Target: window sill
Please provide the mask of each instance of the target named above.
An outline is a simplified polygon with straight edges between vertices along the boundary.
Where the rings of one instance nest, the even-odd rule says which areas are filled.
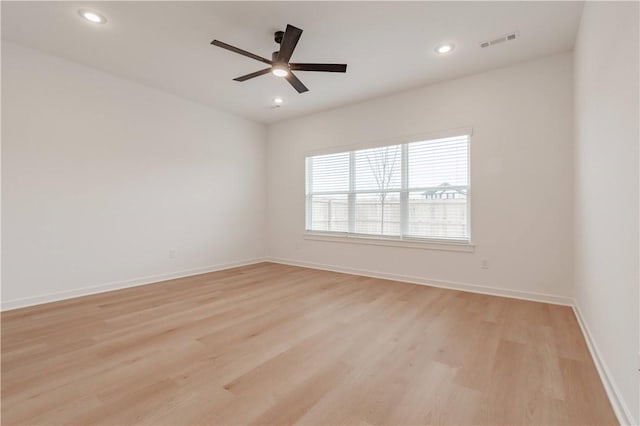
[[[465,252],[472,253],[475,249],[475,245],[469,242],[454,242],[439,240],[400,239],[371,237],[358,235],[336,234],[313,232],[304,232],[304,240],[310,240],[341,243],[362,244],[420,249]]]

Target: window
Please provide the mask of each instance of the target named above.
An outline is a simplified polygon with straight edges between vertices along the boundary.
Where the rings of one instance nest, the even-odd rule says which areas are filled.
[[[306,157],[306,230],[312,232],[332,233],[359,236],[374,236],[391,239],[422,239],[469,242],[470,238],[469,213],[469,135],[465,135],[324,155]]]

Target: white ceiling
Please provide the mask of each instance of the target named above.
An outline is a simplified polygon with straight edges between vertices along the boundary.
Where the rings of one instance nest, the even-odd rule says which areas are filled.
[[[22,44],[265,123],[269,123],[422,85],[474,73],[572,49],[582,10],[582,2],[214,2],[12,2],[2,1],[2,38]],[[268,74],[243,83],[231,81],[235,77],[264,68],[264,64],[210,45],[215,38],[268,58],[277,47],[273,40],[273,32],[284,28],[288,23],[305,30],[291,60],[297,62],[331,62],[348,64],[347,74],[296,72],[311,91],[299,95],[284,79]],[[481,49],[478,42],[518,30],[519,40]],[[89,24],[77,15],[80,8],[97,10],[108,18],[106,25]],[[453,53],[439,57],[434,53],[435,46],[444,40],[457,45]],[[285,100],[284,107],[271,109],[272,98],[282,96]]]

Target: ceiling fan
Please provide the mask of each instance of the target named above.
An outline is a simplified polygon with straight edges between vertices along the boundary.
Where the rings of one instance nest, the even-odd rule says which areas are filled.
[[[288,24],[285,31],[277,31],[274,35],[275,42],[281,45],[278,52],[273,52],[271,60],[265,58],[246,51],[217,40],[213,40],[211,44],[259,61],[270,65],[270,67],[242,76],[236,78],[233,80],[241,82],[266,74],[270,72],[279,77],[283,77],[300,93],[308,91],[308,88],[295,76],[292,71],[306,71],[335,72],[346,73],[347,64],[292,63],[289,61],[298,42],[303,31],[300,29]]]

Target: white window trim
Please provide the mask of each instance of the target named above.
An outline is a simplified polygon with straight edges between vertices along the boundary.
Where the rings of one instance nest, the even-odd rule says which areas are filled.
[[[329,242],[373,245],[420,249],[465,252],[471,253],[475,251],[475,246],[472,242],[464,240],[443,240],[420,238],[414,238],[382,237],[374,235],[360,234],[354,234],[333,232],[306,231],[303,236],[304,240],[309,240]]]
[[[396,237],[353,233],[351,228],[349,233],[326,231],[305,230],[303,239],[310,240],[332,242],[349,243],[424,249],[466,252],[474,252],[475,244],[470,240],[445,240],[426,238]],[[402,145],[419,141],[461,136],[469,136],[469,143],[473,133],[473,126],[467,126],[451,129],[408,135],[371,142],[337,146],[316,150],[305,151],[305,166],[309,157],[345,152],[350,151],[350,162],[353,161],[353,153],[358,150],[399,144]],[[468,183],[467,215],[470,219],[468,224],[470,237],[472,236],[471,209],[472,196],[471,187],[471,178]],[[305,187],[305,229],[308,225],[308,199]],[[469,178],[471,175],[471,143],[468,144],[468,168]],[[350,208],[350,214],[354,214],[355,209]],[[353,187],[346,193],[351,194]],[[352,163],[349,170],[353,172]],[[396,189],[388,192],[398,192]],[[349,224],[354,223],[350,219]]]
[[[330,147],[312,150],[308,150],[304,152],[305,159],[313,156],[333,154],[351,151],[356,151],[364,149],[404,144],[415,142],[453,137],[464,136],[473,137],[473,129],[470,125],[465,127],[455,128],[451,129],[413,134],[362,143],[341,144]]]

